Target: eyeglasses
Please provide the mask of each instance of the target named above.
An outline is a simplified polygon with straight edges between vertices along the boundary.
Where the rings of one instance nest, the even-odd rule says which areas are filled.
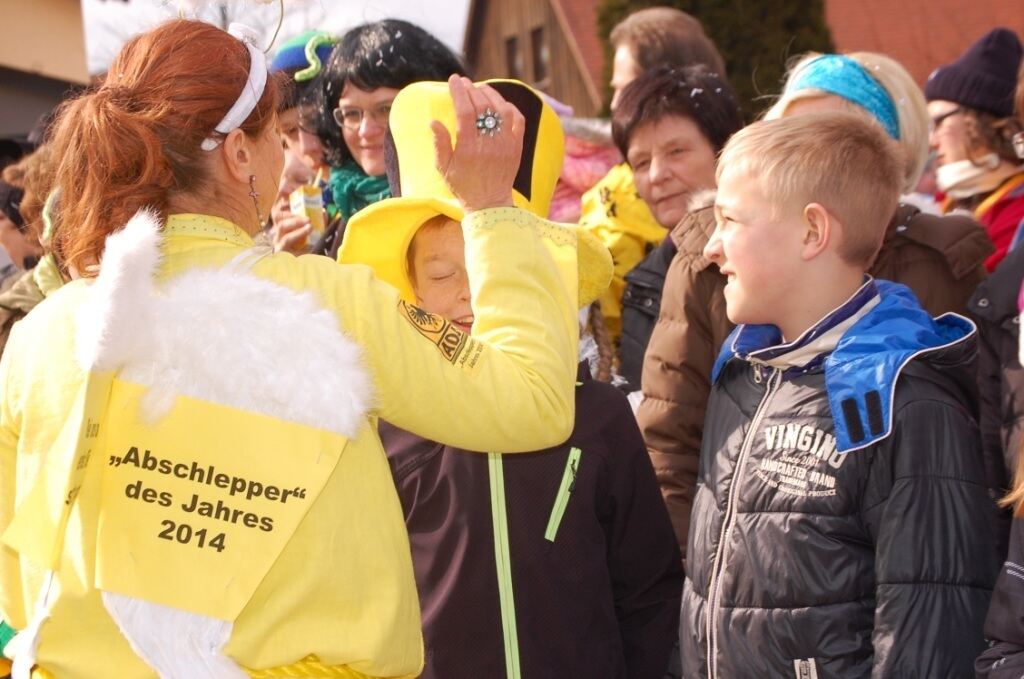
[[[372,121],[381,126],[387,126],[393,101],[388,101],[380,104],[369,110],[353,107],[340,107],[333,110],[333,116],[336,123],[340,126],[350,130],[358,130],[366,116],[369,116]]]
[[[957,107],[939,115],[931,117],[929,129],[930,132],[935,132],[947,118],[963,112],[963,107]]]
[[[1024,132],[1018,132],[1013,135],[1012,140],[1012,144],[1015,152],[1018,158],[1024,159]]]

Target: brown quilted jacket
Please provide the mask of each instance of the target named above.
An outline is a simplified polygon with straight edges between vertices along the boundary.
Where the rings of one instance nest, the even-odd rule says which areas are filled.
[[[735,326],[727,319],[724,295],[725,277],[701,254],[715,227],[711,196],[690,212],[669,234],[679,249],[666,276],[659,317],[644,358],[642,385],[644,395],[637,416],[684,558],[699,461],[699,454],[712,367],[723,342]],[[983,228],[972,219],[961,215],[941,217],[921,212],[909,205],[901,205],[889,226],[884,244],[869,273],[877,278],[903,283],[913,290],[926,310],[936,316],[949,311],[964,313],[971,294],[986,275],[984,260],[994,249]]]

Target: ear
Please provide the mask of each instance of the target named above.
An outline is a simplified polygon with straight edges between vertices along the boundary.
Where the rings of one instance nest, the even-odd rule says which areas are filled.
[[[253,148],[245,133],[240,129],[235,129],[226,136],[219,149],[221,157],[230,176],[243,184],[248,185],[250,176],[255,174]]]
[[[803,215],[805,228],[801,256],[806,262],[818,256],[828,248],[834,235],[833,231],[837,228],[837,222],[825,207],[818,203],[810,203],[804,207]]]

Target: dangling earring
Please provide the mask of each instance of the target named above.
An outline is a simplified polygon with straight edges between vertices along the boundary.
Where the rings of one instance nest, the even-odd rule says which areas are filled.
[[[250,189],[249,195],[253,200],[258,222],[259,227],[261,230],[264,226],[264,221],[261,214],[258,203],[258,193],[255,185],[256,179],[256,175],[252,174],[249,179]]]

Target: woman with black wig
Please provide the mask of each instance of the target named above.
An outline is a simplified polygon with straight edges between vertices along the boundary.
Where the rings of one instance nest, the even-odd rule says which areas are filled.
[[[304,118],[314,126],[323,147],[325,161],[331,166],[329,179],[330,193],[329,211],[337,215],[320,240],[313,245],[312,252],[335,257],[348,219],[360,209],[390,196],[384,165],[383,141],[386,135],[391,104],[400,89],[417,81],[443,81],[453,74],[467,75],[467,70],[458,57],[430,33],[408,22],[395,19],[387,19],[353,28],[341,38],[322,72],[314,83]]]

